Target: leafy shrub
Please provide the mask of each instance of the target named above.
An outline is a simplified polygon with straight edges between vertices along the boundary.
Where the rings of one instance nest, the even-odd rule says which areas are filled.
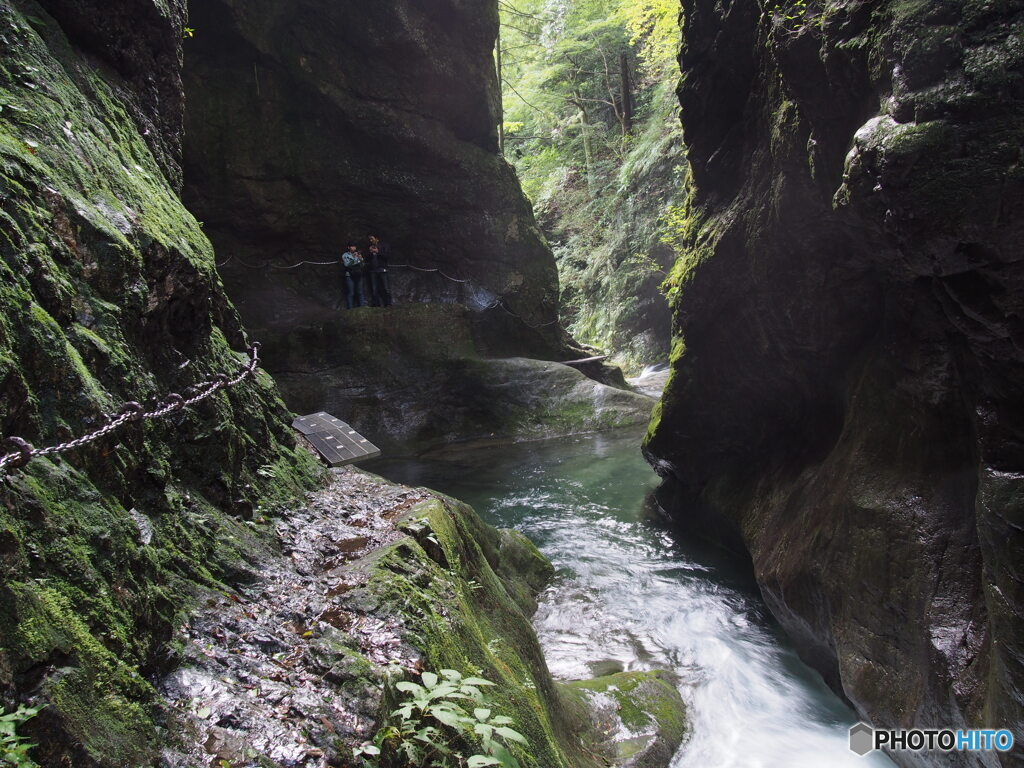
[[[0,765],[18,768],[37,768],[37,764],[28,756],[28,751],[36,745],[27,742],[26,738],[17,733],[18,728],[38,713],[39,709],[20,706],[16,711],[0,715]]]
[[[492,765],[507,768],[519,768],[519,764],[506,746],[507,742],[526,743],[526,739],[511,727],[511,718],[493,714],[481,689],[495,684],[480,677],[464,677],[456,670],[442,670],[440,675],[425,671],[421,678],[422,685],[406,681],[397,683],[395,688],[408,696],[389,716],[393,719],[378,730],[373,739],[355,750],[355,757],[360,759],[363,768],[381,768],[387,766],[418,768],[425,766],[440,768],[485,768]],[[466,756],[461,750],[478,743],[483,752]]]

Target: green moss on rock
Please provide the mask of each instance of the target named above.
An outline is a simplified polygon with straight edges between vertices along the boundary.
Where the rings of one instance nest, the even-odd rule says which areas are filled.
[[[686,707],[669,674],[658,670],[637,672],[623,672],[599,678],[570,682],[563,687],[589,709],[596,726],[595,732],[603,734],[606,738],[592,747],[606,753],[614,765],[626,768],[665,768],[686,737],[688,729]]]
[[[498,561],[495,570],[502,579],[507,590],[527,616],[532,616],[537,608],[536,595],[545,588],[554,576],[554,567],[525,535],[518,531],[510,529],[499,529]]]
[[[540,555],[516,536],[500,532],[483,523],[470,507],[453,499],[441,498],[422,502],[401,517],[397,524],[408,536],[373,555],[355,567],[369,569],[367,584],[351,594],[352,603],[374,613],[399,617],[405,628],[404,641],[420,653],[426,670],[449,668],[485,677],[497,685],[487,690],[496,712],[510,716],[529,742],[528,747],[513,746],[521,765],[546,768],[592,765],[590,758],[580,750],[579,725],[572,712],[564,706],[542,656],[541,650],[520,598],[534,595],[551,571]],[[515,569],[521,562],[530,565],[524,574]]]
[[[149,762],[162,716],[144,676],[167,662],[171,627],[202,592],[246,575],[251,556],[267,544],[242,521],[259,509],[269,513],[317,481],[320,466],[296,445],[287,424],[290,419],[270,379],[263,374],[167,420],[136,425],[61,457],[36,458],[23,470],[0,476],[0,695],[6,705],[26,698],[46,708],[25,727],[43,764],[121,767]],[[0,431],[46,447],[97,429],[106,414],[127,400],[148,401],[244,365],[245,335],[216,275],[212,247],[165,175],[169,157],[155,157],[151,146],[174,144],[174,137],[143,136],[139,125],[154,125],[131,81],[79,52],[56,19],[37,3],[0,1],[0,230]],[[176,60],[178,17],[162,20],[169,50],[152,52]],[[119,8],[103,19],[113,24]]]

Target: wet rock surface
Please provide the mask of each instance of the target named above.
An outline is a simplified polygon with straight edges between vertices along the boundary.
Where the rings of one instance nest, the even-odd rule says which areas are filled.
[[[628,384],[641,393],[651,397],[660,398],[667,384],[669,373],[668,364],[662,363],[650,366],[643,370],[640,375],[627,380]]]
[[[522,535],[485,526],[468,507],[429,491],[394,484],[352,467],[332,471],[329,483],[284,516],[270,523],[278,550],[258,563],[259,578],[235,592],[212,595],[205,607],[178,628],[179,665],[158,684],[166,702],[168,730],[176,736],[163,755],[163,765],[177,768],[220,765],[319,768],[349,764],[352,747],[372,737],[395,694],[387,683],[416,677],[424,670],[458,668],[495,680],[492,706],[512,717],[531,744],[517,756],[522,764],[542,768],[568,765],[566,755],[576,751],[579,732],[570,730],[571,716],[563,711],[527,616],[554,569]]]
[[[325,410],[350,423],[375,444],[393,451],[415,452],[446,443],[484,439],[528,439],[593,431],[646,422],[655,402],[651,397],[599,383],[566,365],[521,357],[491,357],[505,350],[494,346],[487,329],[481,329],[473,312],[458,304],[411,304],[384,309],[366,308],[291,316],[287,332],[275,327],[255,327],[252,332],[264,341],[264,358],[292,408],[301,413]]]
[[[686,708],[670,673],[654,670],[641,672],[621,672],[597,678],[569,683],[567,687],[583,700],[591,713],[596,731],[604,739],[591,746],[605,755],[610,765],[620,768],[667,768],[687,735]]]
[[[392,615],[376,616],[349,605],[345,596],[367,578],[356,562],[364,555],[403,537],[393,520],[404,511],[430,496],[426,491],[391,485],[353,469],[333,470],[329,487],[310,496],[307,504],[272,524],[281,554],[260,564],[258,581],[235,593],[210,598],[206,608],[179,628],[177,638],[183,645],[182,664],[159,687],[174,709],[171,719],[182,743],[165,754],[165,764],[176,766],[208,765],[224,759],[234,766],[256,765],[259,758],[283,766],[334,766],[351,756],[351,747],[372,736],[381,705],[381,689],[392,665],[413,673],[423,663],[419,652],[402,643],[403,621]]]
[[[871,721],[879,725],[1011,727],[1020,735],[1024,687],[1024,591],[1021,504],[1024,355],[1019,322],[1024,313],[1024,181],[1019,149],[1024,138],[1024,60],[1020,43],[1024,6],[1019,2],[830,2],[794,11],[791,2],[763,15],[751,4],[685,0],[682,101],[694,188],[688,252],[672,274],[676,331],[670,381],[645,450],[666,480],[660,500],[680,521],[750,553],[763,595],[808,660]],[[992,759],[950,753],[941,765],[989,765]],[[928,765],[937,758],[901,752],[898,763]]]
[[[555,263],[511,167],[497,153],[497,78],[492,54],[499,23],[496,3],[402,0],[319,2],[310,0],[205,0],[191,3],[191,25],[202,32],[189,41],[185,58],[186,122],[186,199],[224,258],[224,281],[248,325],[263,326],[267,311],[291,303],[327,309],[337,304],[337,268],[309,267],[288,271],[246,269],[243,263],[285,266],[302,260],[335,260],[350,239],[364,248],[367,234],[379,234],[391,247],[391,263],[444,271],[445,275],[395,267],[390,273],[397,301],[458,301],[481,311],[501,298],[517,354],[556,354],[562,343],[557,320],[558,289]]]

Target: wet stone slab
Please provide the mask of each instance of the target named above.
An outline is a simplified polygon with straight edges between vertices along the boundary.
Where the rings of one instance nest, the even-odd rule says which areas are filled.
[[[176,633],[182,663],[158,685],[169,706],[168,729],[178,743],[163,754],[166,768],[221,767],[223,760],[233,768],[273,765],[318,768],[343,764],[353,745],[372,735],[380,688],[388,664],[415,670],[418,661],[415,650],[402,645],[400,620],[392,616],[373,616],[346,605],[346,594],[364,578],[358,560],[404,536],[391,523],[401,512],[430,497],[427,491],[394,485],[350,467],[333,470],[330,486],[309,496],[306,505],[273,522],[282,554],[261,564],[259,581],[236,592],[215,596]]]

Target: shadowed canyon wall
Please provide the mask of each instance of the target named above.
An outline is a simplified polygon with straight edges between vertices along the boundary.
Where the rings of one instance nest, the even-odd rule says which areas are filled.
[[[1013,727],[1020,742],[1024,694],[1024,157],[1024,4],[1017,1],[830,0],[824,3],[769,3],[763,14],[755,3],[684,0],[681,101],[693,183],[687,251],[672,275],[675,334],[671,380],[644,450],[666,479],[661,501],[677,518],[750,553],[763,594],[804,655],[860,712],[878,725]],[[997,757],[948,754],[941,765],[997,765]],[[930,757],[900,752],[901,765],[929,764]]]
[[[246,269],[241,262],[286,266],[302,260],[333,261],[350,240],[365,250],[366,234],[378,234],[392,246],[392,262],[443,271],[447,276],[404,268],[390,270],[397,301],[456,301],[483,312],[511,352],[553,357],[563,341],[557,322],[557,272],[511,167],[498,154],[496,132],[498,95],[493,53],[498,21],[497,5],[490,0],[343,2],[264,0],[193,2],[190,24],[197,32],[186,44],[186,199],[223,256],[225,281],[248,325],[259,328],[293,326],[308,317],[330,318],[341,295],[341,276],[337,267],[306,266],[294,271]]]
[[[187,681],[216,642],[238,655],[224,607],[247,605],[246,587],[276,574],[292,593],[295,562],[279,531],[301,527],[305,494],[324,480],[323,468],[296,441],[274,382],[262,372],[162,418],[134,422],[67,453],[35,457],[21,469],[7,470],[8,444],[0,451],[0,713],[29,703],[40,711],[15,727],[43,768],[111,768],[221,764],[271,764],[238,720],[198,704],[214,691],[168,687],[168,672]],[[195,384],[244,367],[247,336],[221,282],[212,244],[179,198],[182,126],[181,45],[187,35],[184,5],[163,0],[125,0],[104,5],[86,0],[0,0],[0,429],[43,448],[96,431],[131,400],[154,410],[170,392],[196,395]],[[485,527],[470,509],[447,500],[410,508],[408,491],[360,474],[373,503],[391,494],[395,514],[409,514],[407,535],[396,529],[378,538],[361,565],[367,582],[347,596],[359,613],[381,611],[409,626],[401,652],[435,669],[457,666],[503,680],[508,712],[530,737],[530,748],[515,748],[523,766],[591,765],[576,743],[588,729],[583,713],[563,707],[527,618],[549,566],[522,536]],[[348,586],[332,597],[311,589],[311,628],[296,629],[294,612],[273,624],[292,645],[316,660],[318,679],[346,703],[339,715],[332,701],[288,714],[304,764],[346,764],[354,745],[372,733],[391,666],[375,669],[326,599],[341,599]],[[452,151],[451,164],[486,165],[512,182],[488,193],[479,174],[474,195],[439,194],[438,204],[471,207],[489,194],[508,195],[512,212],[480,213],[483,228],[492,217],[511,244],[477,275],[496,291],[523,279],[523,291],[541,291],[531,311],[554,313],[551,257],[531,232],[532,220],[506,167],[485,150]],[[541,378],[589,398],[589,412],[574,399],[551,416],[561,420],[645,419],[651,403],[640,396],[603,387],[565,366],[524,359],[503,362],[488,373],[513,420],[549,405],[548,390],[532,388],[526,401],[503,396],[500,385],[542,367]],[[472,347],[465,307],[449,304],[404,306],[405,314],[358,315],[367,329],[356,352],[363,360],[388,353],[390,326],[375,334],[372,323],[385,316],[407,321],[409,355]],[[372,540],[361,534],[341,543],[311,522],[309,532],[326,547],[309,562],[320,574],[333,569]],[[555,352],[561,341],[557,323],[524,342],[523,321],[508,307],[500,313],[520,326],[518,346]],[[366,507],[348,492],[316,504],[334,523]],[[285,683],[273,638],[255,639],[274,668],[272,682]],[[203,607],[215,616],[210,638],[195,634]],[[478,9],[486,29],[490,11],[483,4],[465,11],[468,25]],[[480,333],[499,343],[504,327],[496,322]],[[288,608],[262,592],[259,610]],[[488,131],[482,119],[457,125],[471,133]],[[417,324],[429,325],[431,346],[415,335]],[[406,376],[411,398],[429,398]],[[198,36],[219,31],[191,20]],[[455,561],[473,569],[456,578]],[[291,694],[302,685],[289,673]]]
[[[227,290],[254,337],[263,341],[266,367],[278,380],[289,405],[299,411],[329,410],[387,449],[412,451],[457,439],[566,433],[646,420],[651,405],[643,399],[582,385],[559,367],[489,363],[496,358],[533,358],[549,361],[585,357],[558,324],[558,270],[513,170],[499,154],[496,135],[498,87],[493,51],[498,28],[497,5],[492,1],[285,2],[281,0],[214,0],[192,5],[189,24],[196,32],[185,42],[185,199],[216,246]],[[332,263],[298,265],[299,261],[335,262],[348,242],[365,249],[368,234],[379,234],[391,247],[389,274],[397,307],[345,310],[341,269]],[[546,398],[558,407],[537,406]]]

